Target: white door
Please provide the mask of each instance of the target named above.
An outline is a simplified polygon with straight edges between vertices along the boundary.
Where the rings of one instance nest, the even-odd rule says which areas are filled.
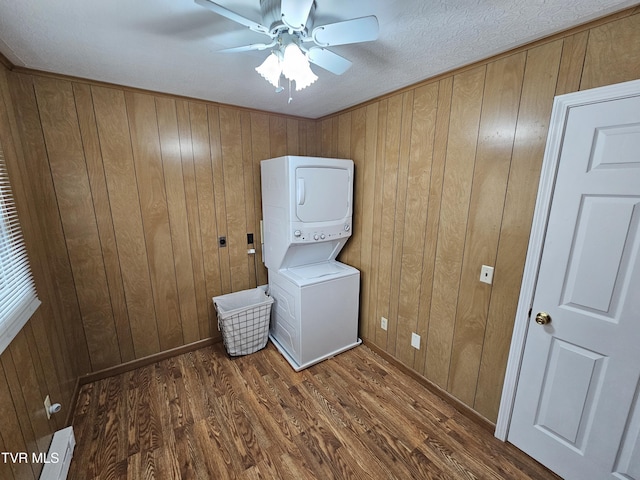
[[[640,479],[640,123],[640,96],[577,104],[568,108],[557,155],[557,173],[544,241],[508,437],[509,441],[566,479]],[[552,320],[544,326],[535,322],[539,312],[547,312]]]

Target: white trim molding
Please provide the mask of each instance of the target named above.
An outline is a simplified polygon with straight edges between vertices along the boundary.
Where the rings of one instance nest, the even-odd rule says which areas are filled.
[[[640,79],[622,83],[563,95],[555,97],[552,112],[534,214],[517,310],[500,405],[496,426],[495,435],[498,439],[506,441],[508,434],[529,321],[530,310],[533,300],[546,232],[547,223],[554,189],[557,169],[564,136],[565,122],[571,108],[588,104],[620,99],[640,95]]]

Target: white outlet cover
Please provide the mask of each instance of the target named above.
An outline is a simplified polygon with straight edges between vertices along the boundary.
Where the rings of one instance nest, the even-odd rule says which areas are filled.
[[[386,331],[387,329],[388,331],[388,319],[384,318],[386,317],[381,317],[381,328]]]
[[[420,349],[420,342],[421,338],[420,335],[416,334],[417,333],[412,333],[411,342],[411,346],[417,349]]]
[[[488,266],[483,264],[481,268],[480,281],[488,284],[492,284],[493,277],[494,271],[494,267]]]

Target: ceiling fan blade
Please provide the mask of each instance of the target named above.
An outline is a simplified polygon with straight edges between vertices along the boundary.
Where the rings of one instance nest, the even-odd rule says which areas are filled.
[[[322,47],[372,41],[377,39],[379,30],[378,19],[374,16],[368,16],[317,27],[313,29],[312,36],[315,43]]]
[[[234,47],[220,50],[218,50],[218,53],[233,53],[259,50],[264,50],[271,47],[275,46],[276,42],[275,41],[269,44],[261,44],[263,43],[255,44],[251,44],[243,46]]]
[[[271,36],[268,28],[258,23],[248,19],[216,3],[210,0],[195,0],[195,3],[212,11],[230,20],[247,27],[254,32],[261,33]]]
[[[306,25],[314,0],[281,0],[281,9],[282,21],[290,28],[297,31],[302,31]]]
[[[352,62],[326,49],[318,47],[313,47],[308,50],[307,56],[310,62],[336,75],[341,75],[351,67]]]

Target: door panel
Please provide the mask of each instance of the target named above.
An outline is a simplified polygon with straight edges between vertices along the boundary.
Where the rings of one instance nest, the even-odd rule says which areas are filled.
[[[596,401],[599,396],[597,390],[601,382],[606,359],[603,355],[555,338],[552,341],[547,369],[542,386],[542,392],[539,410],[536,420],[536,425],[547,434],[572,447],[577,451],[582,452],[589,429],[589,420],[592,416]]]
[[[578,216],[576,234],[570,256],[562,300],[563,305],[583,310],[585,314],[602,313],[614,321],[619,313],[618,302],[614,301],[614,293],[625,286],[625,274],[628,270],[628,262],[622,262],[625,257],[625,248],[634,244],[634,238],[637,233],[637,219],[640,201],[639,197],[622,197],[584,196]]]
[[[566,120],[555,185],[524,351],[508,440],[567,479],[600,480],[607,478],[631,479],[636,477],[640,461],[640,418],[637,387],[640,377],[640,233],[640,97],[578,105],[570,108]],[[552,322],[539,326],[533,318],[541,311],[549,312]]]
[[[636,168],[640,167],[640,161],[637,154],[640,150],[640,124],[631,124],[623,126],[614,126],[603,128],[597,128],[595,131],[592,153],[593,151],[589,169],[606,168]]]

